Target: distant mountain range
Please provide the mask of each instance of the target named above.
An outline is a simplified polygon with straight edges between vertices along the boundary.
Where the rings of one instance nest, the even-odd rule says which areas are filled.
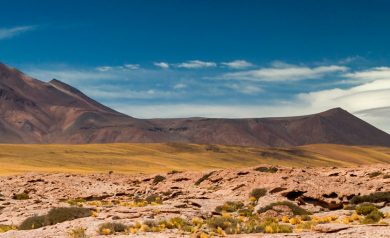
[[[332,109],[321,113],[305,116],[280,118],[228,119],[195,118],[177,119],[137,119],[118,112],[95,101],[73,87],[55,79],[47,83],[32,78],[13,68],[0,63],[0,143],[94,143],[137,142],[141,143],[154,142],[171,142],[252,146],[283,147],[323,143],[358,145],[390,146],[390,135],[380,130],[340,108]]]

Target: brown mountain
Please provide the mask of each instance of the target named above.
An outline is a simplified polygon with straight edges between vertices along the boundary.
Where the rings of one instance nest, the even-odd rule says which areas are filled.
[[[371,145],[390,146],[390,135],[380,130],[339,108],[316,114],[297,117],[253,119],[219,119],[199,118],[177,119],[153,119],[147,120],[134,118],[115,111],[91,99],[78,90],[58,80],[53,80],[47,83],[29,77],[15,69],[0,63],[0,143],[98,143],[121,142],[172,142],[261,146],[278,146],[282,147],[320,143],[327,143],[357,145]]]

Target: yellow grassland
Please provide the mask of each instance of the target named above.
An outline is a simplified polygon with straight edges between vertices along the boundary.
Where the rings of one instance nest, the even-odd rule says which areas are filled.
[[[53,145],[26,145],[0,144],[0,175],[5,175],[29,172],[51,172],[90,173],[114,171],[116,173],[154,173],[173,170],[202,170],[220,168],[245,167],[266,164],[297,167],[310,166],[341,166],[345,167],[368,164],[390,163],[390,148],[386,147],[356,146],[333,145],[327,144],[310,145],[286,149],[278,148],[262,148],[216,145],[211,146],[207,145],[166,143],[140,144],[122,144]]]

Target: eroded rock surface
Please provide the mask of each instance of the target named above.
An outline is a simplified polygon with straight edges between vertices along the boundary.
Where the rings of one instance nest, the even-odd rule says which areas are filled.
[[[105,222],[118,222],[129,225],[151,219],[156,220],[179,216],[190,220],[194,217],[208,217],[215,213],[215,208],[229,201],[250,202],[250,192],[256,188],[264,188],[268,191],[266,195],[259,198],[255,205],[255,211],[274,202],[288,201],[310,211],[319,217],[332,215],[339,217],[347,216],[353,211],[343,210],[343,205],[348,203],[353,196],[390,191],[390,169],[388,165],[351,168],[309,168],[299,169],[279,167],[276,172],[258,172],[255,168],[218,170],[201,172],[174,172],[166,174],[157,174],[163,176],[156,180],[156,175],[145,175],[97,174],[84,175],[68,174],[27,174],[4,177],[0,177],[0,224],[17,226],[29,216],[46,214],[52,207],[64,207],[72,205],[87,207],[95,211],[94,216],[68,221],[37,229],[25,231],[14,230],[0,233],[0,237],[69,237],[68,232],[75,227],[84,227],[89,237],[99,237],[97,232],[99,225]],[[261,234],[265,237],[366,237],[389,237],[390,227],[386,226],[354,225],[344,225],[332,222],[304,232],[296,230],[289,234]],[[173,230],[166,230],[158,233],[138,233],[136,237],[190,237],[190,234],[182,234]],[[133,201],[144,201],[151,198],[152,202],[141,206],[135,205]],[[15,200],[16,194],[28,194],[29,199]],[[252,234],[242,234],[231,237],[259,237]],[[388,204],[382,203],[383,211],[389,211]],[[151,195],[157,195],[162,202],[156,202]],[[371,177],[371,172],[380,172],[379,176]],[[130,237],[117,233],[117,237]],[[390,222],[386,217],[383,222]],[[284,207],[279,205],[279,210]]]

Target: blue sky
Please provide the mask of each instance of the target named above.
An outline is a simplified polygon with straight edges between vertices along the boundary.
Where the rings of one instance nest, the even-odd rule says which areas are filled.
[[[316,112],[339,106],[344,108],[384,130],[389,131],[390,103],[390,30],[390,2],[385,0],[301,1],[278,0],[268,1],[175,1],[171,0],[159,1],[85,1],[35,1],[1,0],[0,29],[0,61],[18,68],[39,79],[46,81],[55,78],[71,84],[96,99],[118,110],[137,117],[178,117],[197,116],[220,117],[255,117],[296,115]]]

